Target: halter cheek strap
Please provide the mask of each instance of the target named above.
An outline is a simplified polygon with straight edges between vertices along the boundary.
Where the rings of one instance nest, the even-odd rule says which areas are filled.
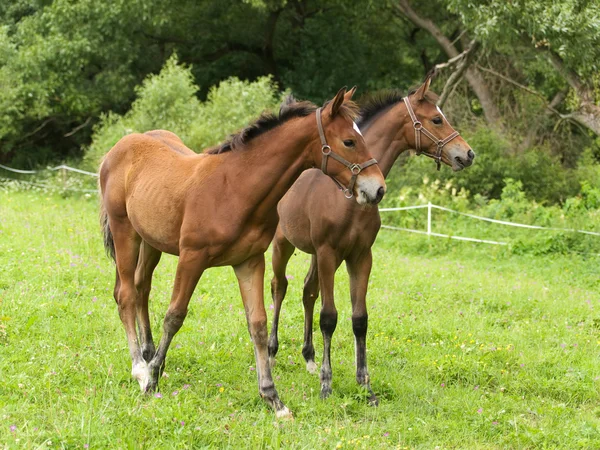
[[[417,118],[413,110],[408,97],[409,96],[402,98],[413,123],[413,127],[415,131],[415,144],[417,155],[423,154],[435,160],[437,165],[437,169],[439,172],[441,164],[442,150],[445,145],[455,138],[459,136],[459,134],[456,130],[443,140],[439,139],[426,129]],[[423,153],[421,150],[421,133],[425,134],[433,143],[437,145],[437,153],[434,155],[427,153]]]
[[[353,198],[353,190],[358,176],[362,170],[377,163],[376,159],[371,159],[361,164],[352,163],[335,153],[327,143],[322,124],[321,112],[322,108],[318,108],[316,112],[316,117],[318,130],[322,146],[322,162],[321,169],[324,174],[329,175],[343,192],[346,198]],[[348,187],[344,187],[336,178],[328,174],[327,169],[328,158],[330,157],[342,164],[351,171],[352,175]]]

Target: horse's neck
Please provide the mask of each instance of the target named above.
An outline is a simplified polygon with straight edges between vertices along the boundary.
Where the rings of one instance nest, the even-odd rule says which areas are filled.
[[[285,124],[264,135],[255,138],[251,144],[252,148],[234,151],[229,155],[232,159],[231,163],[239,164],[241,171],[234,171],[243,175],[234,181],[240,191],[247,193],[249,200],[248,206],[253,215],[260,216],[276,211],[277,203],[289,189],[304,170],[309,167],[309,146],[311,142],[317,139],[316,122],[312,131],[308,127],[296,120],[296,124],[290,123]]]
[[[394,163],[401,153],[409,149],[407,141],[402,137],[398,140],[399,130],[404,127],[409,116],[403,105],[394,105],[387,111],[374,118],[372,122],[364,133],[367,146],[372,155],[378,162],[379,168],[386,178]]]

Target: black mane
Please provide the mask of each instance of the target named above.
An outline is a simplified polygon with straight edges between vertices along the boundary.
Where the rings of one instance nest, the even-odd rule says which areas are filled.
[[[277,127],[294,118],[305,117],[316,111],[317,106],[310,102],[306,101],[297,102],[292,95],[288,95],[282,102],[278,115],[271,113],[264,113],[253,123],[249,125],[237,133],[230,136],[227,141],[215,147],[206,150],[205,153],[210,154],[218,154],[235,150],[242,148],[246,145],[253,139]]]
[[[414,88],[409,91],[407,95],[398,90],[386,90],[380,91],[362,98],[359,103],[361,104],[359,115],[357,122],[358,127],[362,128],[376,117],[380,113],[402,101],[405,96],[409,96],[415,93],[418,88]],[[435,104],[438,100],[438,96],[428,89],[425,94],[425,100],[426,100]]]
[[[357,121],[358,128],[362,128],[364,126],[380,113],[390,107],[402,101],[404,95],[399,90],[383,90],[366,96],[359,101],[360,106],[359,117]]]

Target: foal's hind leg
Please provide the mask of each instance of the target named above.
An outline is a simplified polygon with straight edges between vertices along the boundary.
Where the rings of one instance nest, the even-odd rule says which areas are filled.
[[[366,337],[368,325],[368,317],[366,303],[366,296],[369,278],[372,266],[372,256],[370,248],[367,253],[351,260],[347,260],[346,264],[350,279],[350,284],[352,308],[352,324],[355,337],[356,365],[356,381],[367,390],[369,396],[368,400],[370,405],[377,406],[379,401],[371,388],[367,367],[366,342]]]
[[[313,328],[314,306],[319,294],[319,285],[318,264],[316,255],[312,255],[310,268],[305,278],[303,291],[304,321],[304,341],[302,353],[306,361],[306,368],[311,373],[316,373],[317,367],[315,360],[315,351],[313,341]]]
[[[113,236],[117,271],[117,278],[114,291],[119,311],[119,315],[126,332],[132,363],[132,377],[138,381],[143,391],[148,381],[148,374],[147,365],[143,358],[139,345],[136,330],[136,299],[137,295],[134,281],[134,277],[141,239],[135,231],[127,218],[109,220],[109,225]]]
[[[322,299],[322,308],[320,314],[320,326],[323,337],[323,362],[320,373],[321,387],[321,398],[326,398],[332,393],[332,373],[330,357],[331,343],[332,337],[337,325],[338,316],[334,301],[334,279],[336,270],[340,263],[337,259],[332,248],[322,247],[317,250],[318,269],[318,273]]]
[[[268,342],[269,361],[271,366],[275,366],[275,357],[278,351],[278,327],[281,308],[287,290],[288,282],[285,272],[288,262],[294,251],[294,247],[287,239],[278,226],[273,243],[273,253],[272,264],[274,275],[271,284],[271,291],[274,307],[273,325]]]
[[[154,248],[144,241],[142,241],[140,248],[138,261],[135,276],[135,284],[137,292],[136,313],[140,343],[144,360],[148,362],[152,359],[155,353],[155,348],[149,319],[148,304],[153,272],[161,257],[162,253]]]
[[[260,396],[274,409],[278,418],[291,417],[291,413],[279,398],[274,384],[268,359],[267,340],[267,319],[264,304],[264,295],[263,290],[265,265],[264,254],[259,254],[234,267],[246,313],[249,332],[253,340]]]

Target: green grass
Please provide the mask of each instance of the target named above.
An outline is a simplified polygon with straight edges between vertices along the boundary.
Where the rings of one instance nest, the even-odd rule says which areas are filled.
[[[498,247],[425,238],[383,230],[374,249],[375,264],[370,283],[368,353],[372,385],[381,400],[378,408],[367,407],[365,394],[355,383],[347,274],[340,268],[336,281],[339,320],[332,347],[333,396],[320,401],[318,376],[307,374],[301,354],[302,328],[301,288],[309,257],[300,253],[293,257],[288,272],[292,277],[282,317],[278,363],[273,372],[281,398],[294,412],[295,420],[279,422],[258,396],[253,356],[235,276],[229,267],[207,270],[195,292],[185,324],[175,338],[167,358],[166,377],[161,380],[161,398],[140,394],[138,384],[130,379],[130,364],[125,337],[112,296],[114,268],[103,252],[99,228],[96,198],[63,198],[35,193],[0,193],[0,448],[199,448],[210,447],[249,448],[538,448],[600,448],[600,371],[599,258],[579,255],[540,257],[517,255]],[[151,300],[153,330],[158,338],[170,294],[176,259],[165,255],[157,270]],[[320,332],[314,333],[318,360],[322,354]]]

